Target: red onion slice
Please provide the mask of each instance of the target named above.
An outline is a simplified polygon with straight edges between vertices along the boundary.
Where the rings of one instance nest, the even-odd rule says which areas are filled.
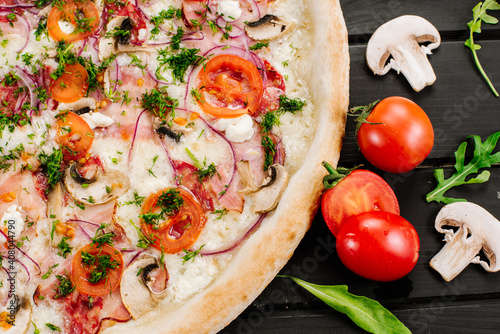
[[[24,264],[20,261],[16,259],[14,260],[17,262],[24,268],[28,275],[28,279],[26,283],[28,283],[30,281],[31,277],[30,273],[26,265]]]
[[[27,19],[22,15],[16,12],[13,12],[9,10],[5,9],[0,9],[0,15],[5,14],[13,14],[16,16],[17,20],[13,22],[9,22],[9,24],[11,23],[15,25],[18,21],[25,29],[25,32],[21,34],[23,35],[21,36],[26,36],[26,40],[24,44],[21,49],[15,51],[13,52],[20,53],[25,49],[28,44],[29,40],[29,33],[31,29],[31,26]]]
[[[230,251],[236,248],[251,235],[257,228],[261,223],[266,216],[268,214],[263,214],[261,215],[260,215],[256,222],[240,237],[230,246],[223,249],[217,250],[212,250],[200,252],[201,256],[206,256],[222,254]]]
[[[21,249],[18,247],[16,243],[13,243],[13,246],[18,250],[27,258],[38,268],[38,274],[42,273],[41,272],[41,269],[38,263],[25,252]],[[0,229],[0,233],[8,240],[10,239],[6,234],[5,232]]]
[[[133,137],[129,151],[128,158],[128,163],[130,164],[132,154],[136,138],[140,121],[140,120],[145,112],[147,111],[145,110],[143,110],[138,116],[135,124]]]
[[[23,69],[18,66],[16,66],[17,71],[17,75],[24,83],[28,90],[30,101],[30,105],[31,109],[32,109],[38,106],[39,102],[34,91],[38,86],[37,84],[31,76]]]

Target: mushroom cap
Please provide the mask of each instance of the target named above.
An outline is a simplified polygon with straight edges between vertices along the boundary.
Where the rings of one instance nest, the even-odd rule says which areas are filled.
[[[245,31],[249,37],[255,40],[270,40],[275,39],[286,34],[292,30],[296,26],[295,22],[289,17],[267,14],[258,20],[253,22],[250,22],[245,25]]]
[[[97,103],[95,99],[90,97],[84,97],[75,102],[71,103],[59,103],[58,108],[57,106],[57,111],[68,110],[69,110],[79,115],[91,111],[96,110],[97,106]]]
[[[66,169],[64,181],[66,188],[74,200],[78,201],[87,205],[94,205],[106,203],[116,198],[126,192],[130,186],[130,182],[128,176],[119,171],[108,171],[104,173],[98,173],[95,179],[84,182],[78,176],[73,174],[75,163],[69,165]],[[87,184],[83,187],[83,183]]]
[[[250,195],[253,203],[252,206],[252,210],[256,213],[264,213],[273,210],[278,204],[289,180],[288,173],[284,166],[278,164],[274,164],[269,167],[268,174],[260,186],[256,186],[248,161],[242,160],[237,163],[238,172],[240,175],[246,187],[242,189],[239,192],[246,195]]]
[[[453,229],[449,228],[445,228],[446,226],[457,227],[460,229],[467,229],[466,234],[467,238],[473,238],[481,240],[483,247],[483,252],[490,262],[489,264],[484,261],[478,259],[473,261],[473,263],[479,263],[488,271],[496,271],[500,270],[500,264],[496,260],[496,254],[500,254],[500,222],[486,210],[480,206],[476,204],[468,202],[456,202],[444,206],[438,214],[435,221],[435,227],[438,232],[445,234],[445,241],[449,242],[455,233]]]
[[[149,46],[140,46],[124,44],[119,43],[118,36],[112,36],[113,34],[109,33],[116,29],[120,29],[125,20],[130,19],[128,16],[117,16],[109,21],[106,27],[106,32],[104,36],[100,39],[99,44],[99,58],[101,61],[112,56],[120,53],[133,52],[156,52],[156,48]]]
[[[384,75],[390,70],[391,66],[387,61],[391,54],[391,50],[394,46],[414,40],[418,43],[431,42],[426,48],[431,51],[440,45],[441,39],[439,32],[429,21],[421,17],[413,15],[404,15],[389,21],[379,27],[373,34],[368,43],[366,53],[367,64],[374,73],[378,75]]]

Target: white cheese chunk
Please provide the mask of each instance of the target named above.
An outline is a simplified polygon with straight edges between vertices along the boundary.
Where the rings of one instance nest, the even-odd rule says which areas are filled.
[[[233,21],[237,20],[241,17],[242,13],[242,9],[240,7],[239,1],[227,0],[223,0],[219,2],[218,6],[217,13],[223,16],[226,21]]]
[[[13,236],[15,240],[19,239],[23,230],[25,226],[23,216],[19,211],[20,208],[14,204],[7,208],[2,217],[0,221],[10,231],[9,236]]]
[[[113,124],[114,120],[110,117],[102,114],[98,112],[95,112],[91,113],[86,113],[80,116],[87,122],[87,123],[90,127],[92,129],[99,127],[107,127]]]
[[[145,29],[140,29],[138,33],[138,39],[141,40],[145,39],[147,34],[147,30]]]
[[[215,123],[214,128],[220,131],[225,131],[226,136],[228,140],[239,143],[250,139],[254,134],[253,121],[251,117],[247,114],[240,117],[236,118],[221,119]]]
[[[72,34],[75,29],[75,25],[74,25],[67,21],[64,21],[60,20],[59,22],[58,20],[59,27],[63,33],[68,34]]]

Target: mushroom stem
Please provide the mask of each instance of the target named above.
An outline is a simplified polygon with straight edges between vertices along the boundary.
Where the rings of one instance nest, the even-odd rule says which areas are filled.
[[[435,255],[430,262],[430,266],[441,274],[444,280],[448,282],[455,278],[460,273],[472,262],[476,259],[480,259],[477,255],[481,250],[483,246],[483,243],[481,239],[467,237],[468,229],[464,224],[454,236],[453,234],[451,241],[448,241],[438,254]]]
[[[391,61],[391,67],[404,75],[410,84],[417,92],[429,85],[431,85],[436,81],[436,76],[431,65],[427,59],[427,55],[423,47],[420,46],[415,39],[407,40],[407,43],[402,44],[390,49],[390,52],[393,58]]]

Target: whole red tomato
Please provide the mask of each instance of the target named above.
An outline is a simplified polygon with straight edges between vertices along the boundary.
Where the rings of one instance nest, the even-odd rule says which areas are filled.
[[[354,170],[332,188],[326,191],[322,198],[321,208],[323,217],[331,232],[336,236],[341,225],[350,217],[364,212],[376,210],[391,212],[399,215],[399,206],[398,201],[393,191],[384,179],[372,172],[367,170]]]
[[[400,216],[392,213],[379,211],[372,211],[359,214],[348,219],[341,227],[337,235],[336,246],[338,254],[342,262],[348,269],[361,276],[372,280],[385,282],[398,279],[408,274],[414,267],[418,259],[420,246],[419,237],[413,225]]]
[[[432,125],[426,113],[414,102],[406,98],[393,96],[386,98],[377,104],[366,119],[367,123],[361,125],[357,133],[357,139],[361,152],[370,163],[382,170],[393,173],[404,173],[413,169],[423,161],[431,152],[434,142],[434,133]]]

